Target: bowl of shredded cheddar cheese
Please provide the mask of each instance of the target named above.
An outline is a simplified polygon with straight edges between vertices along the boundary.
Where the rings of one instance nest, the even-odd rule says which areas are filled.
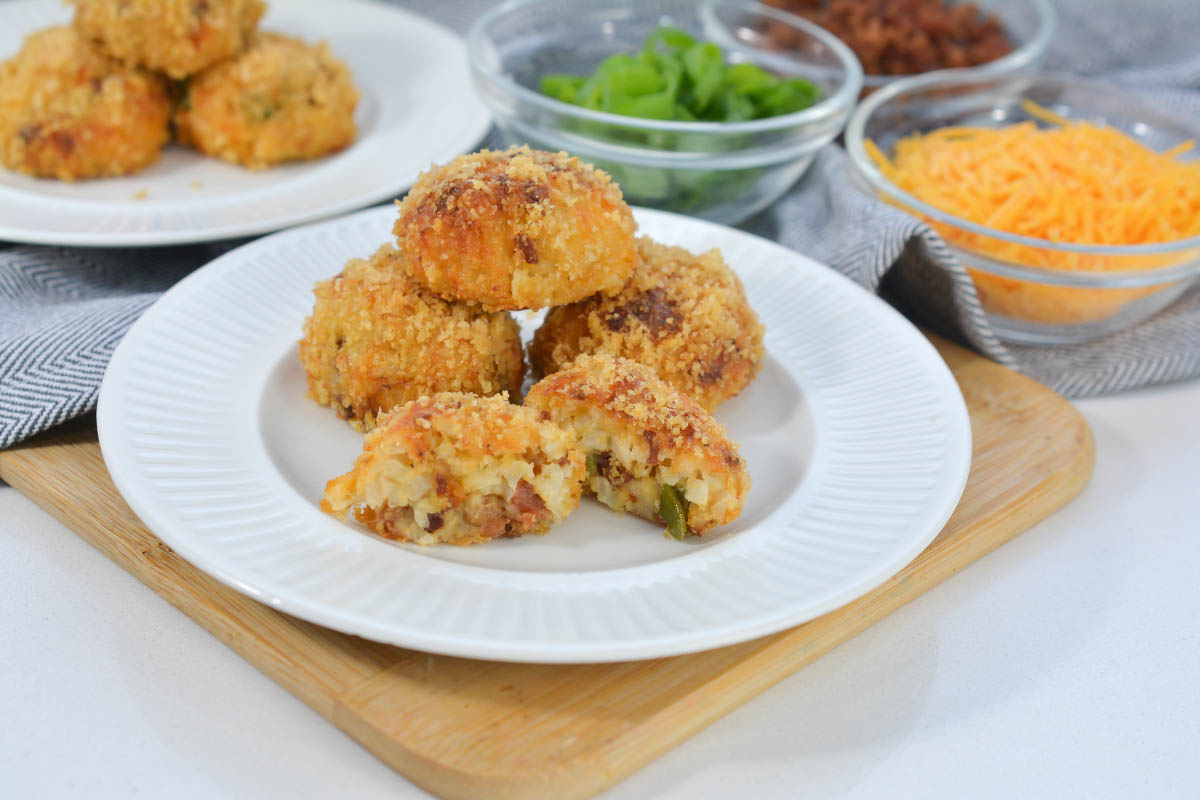
[[[1050,75],[988,76],[952,71],[899,80],[862,102],[848,123],[845,142],[862,187],[930,224],[972,276],[984,310],[1000,338],[1028,344],[1064,344],[1098,339],[1141,322],[1173,303],[1200,275],[1200,152],[1193,144],[1200,136],[1200,125],[1157,110],[1131,91],[1071,77]]]

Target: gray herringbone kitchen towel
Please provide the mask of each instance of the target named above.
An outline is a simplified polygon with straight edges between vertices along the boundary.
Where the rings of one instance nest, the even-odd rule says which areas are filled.
[[[1029,374],[1068,396],[1082,397],[1200,375],[1200,289],[1194,289],[1168,310],[1133,330],[1090,344],[1045,349],[1004,345],[995,338],[981,312],[971,282],[937,235],[917,220],[858,191],[849,182],[845,153],[832,145],[820,153],[812,169],[785,198],[747,227],[830,265],[872,290],[906,285],[939,287],[916,302],[902,292],[893,298],[918,321],[966,341],[992,358]],[[117,343],[138,315],[179,278],[231,246],[227,244],[134,250],[71,249],[0,245],[0,449],[93,408],[103,371]],[[1194,0],[1059,0],[1060,23],[1047,62],[1047,68],[1096,76],[1137,89],[1149,100],[1182,115],[1200,116],[1200,20]],[[400,3],[462,32],[488,3],[478,1],[441,3],[405,0]]]

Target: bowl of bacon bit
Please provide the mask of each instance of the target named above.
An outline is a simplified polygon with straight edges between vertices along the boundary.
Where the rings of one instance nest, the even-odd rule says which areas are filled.
[[[1200,138],[1200,123],[1163,112],[1128,90],[1071,77],[1050,75],[983,76],[963,69],[904,79],[877,91],[860,104],[848,123],[844,142],[863,188],[931,224],[971,275],[984,310],[1000,338],[1026,344],[1063,344],[1092,340],[1141,323],[1179,298],[1200,277],[1200,154],[1193,144]]]
[[[947,69],[971,68],[994,75],[1030,69],[1040,63],[1055,28],[1055,13],[1050,0],[977,0],[968,3],[957,0],[763,0],[766,4],[790,12],[831,32],[849,46],[863,65],[865,93],[905,76]],[[777,47],[786,50],[795,45],[790,28],[778,24],[768,32]]]

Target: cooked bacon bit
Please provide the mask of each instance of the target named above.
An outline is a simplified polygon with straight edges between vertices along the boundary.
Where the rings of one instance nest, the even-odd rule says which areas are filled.
[[[604,478],[614,486],[623,485],[632,479],[632,475],[619,464],[613,461],[611,452],[603,451],[594,454],[597,474]]]
[[[537,514],[546,508],[545,502],[534,490],[531,484],[522,479],[518,483],[510,501],[515,508],[523,514]]]
[[[64,157],[72,154],[75,149],[75,141],[73,136],[69,133],[65,131],[56,131],[50,134],[50,140]]]
[[[995,60],[1011,51],[1011,45],[1004,27],[995,15],[985,12],[972,3],[949,4],[944,0],[767,0],[768,4],[794,13],[826,29],[848,44],[860,60],[866,73],[889,75],[913,74],[938,69],[973,66]],[[795,46],[797,37],[793,28],[783,25],[771,27],[770,36],[779,47]]]
[[[655,465],[659,463],[659,455],[660,447],[657,434],[651,430],[644,430],[643,435],[647,442],[649,447],[649,452],[647,462],[650,465]]]
[[[435,532],[443,527],[444,523],[443,517],[441,513],[428,514],[426,530],[429,532]]]
[[[497,496],[489,496],[485,501],[466,512],[465,518],[468,523],[478,529],[482,537],[493,538],[511,530],[510,523],[505,514],[503,500]]]
[[[354,514],[355,518],[385,538],[405,540],[404,530],[414,520],[411,508],[404,506],[399,507],[385,506],[377,510],[364,506],[355,509]]]
[[[531,264],[538,263],[539,259],[537,251],[532,241],[524,233],[519,233],[515,235],[514,240],[516,247],[521,253],[526,263]]]

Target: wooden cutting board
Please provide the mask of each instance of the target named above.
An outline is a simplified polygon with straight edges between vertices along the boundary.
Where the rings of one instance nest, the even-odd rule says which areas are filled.
[[[942,532],[918,558],[882,586],[842,608],[796,628],[760,639],[699,654],[631,663],[562,666],[497,663],[433,655],[382,645],[331,631],[272,610],[216,582],[174,554],[139,522],[114,488],[101,457],[92,420],[85,420],[0,454],[0,475],[396,770],[433,793],[447,797],[570,798],[591,796],[625,777],[739,705],[851,637],[1064,505],[1082,489],[1091,474],[1094,450],[1089,428],[1073,406],[1041,385],[944,341],[934,340],[960,383],[972,419],[974,452],[970,477],[960,504]]]

